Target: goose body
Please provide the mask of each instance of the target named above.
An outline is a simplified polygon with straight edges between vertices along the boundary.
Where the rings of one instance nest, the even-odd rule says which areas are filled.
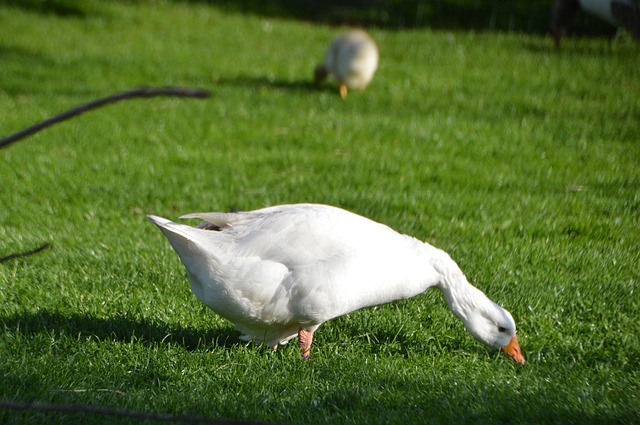
[[[329,75],[333,75],[340,86],[340,94],[342,98],[346,98],[349,89],[363,90],[371,81],[377,68],[379,56],[376,44],[367,33],[361,30],[353,30],[341,35],[334,39],[325,55],[324,62],[315,69],[315,76],[316,82],[320,82]]]
[[[398,233],[384,225],[350,212],[331,206],[315,204],[295,204],[270,207],[248,212],[228,213],[196,213],[183,216],[203,220],[198,227],[183,225],[155,216],[148,216],[162,231],[186,267],[192,290],[199,299],[217,313],[232,322],[246,340],[252,339],[274,346],[298,336],[303,357],[308,358],[313,333],[322,323],[355,310],[415,296],[434,286],[442,290],[448,306],[476,338],[487,345],[508,352],[515,360],[524,363],[515,335],[515,324],[510,314],[470,284],[454,261],[443,251],[409,236]]]

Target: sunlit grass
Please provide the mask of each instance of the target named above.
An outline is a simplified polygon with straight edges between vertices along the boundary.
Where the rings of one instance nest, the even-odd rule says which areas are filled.
[[[640,141],[640,49],[628,40],[567,40],[557,52],[549,39],[502,34],[370,30],[380,47],[382,63],[371,87],[342,101],[331,84],[316,90],[310,83],[312,70],[337,29],[300,22],[224,13],[202,4],[86,2],[84,16],[59,16],[0,5],[0,133],[8,134],[86,101],[137,86],[195,86],[212,90],[209,100],[161,99],[128,101],[83,115],[0,151],[0,256],[52,242],[49,251],[0,264],[0,396],[2,400],[93,406],[147,412],[263,420],[286,423],[422,423],[427,422],[632,423],[640,412],[638,320]],[[447,250],[476,285],[514,314],[527,363],[523,368],[476,343],[446,308],[439,293],[429,292],[414,299],[357,312],[324,324],[316,334],[311,362],[301,362],[294,343],[277,351],[240,342],[231,325],[207,309],[191,294],[183,268],[169,245],[144,216],[148,212],[172,218],[191,211],[244,209],[291,202],[325,202],[363,214]],[[11,411],[0,407],[0,422],[112,422],[102,416]]]

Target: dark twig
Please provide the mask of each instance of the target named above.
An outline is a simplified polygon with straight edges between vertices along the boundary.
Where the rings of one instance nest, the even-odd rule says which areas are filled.
[[[126,417],[141,421],[147,421],[151,420],[155,421],[187,423],[194,424],[229,425],[266,425],[264,422],[223,419],[218,419],[200,416],[180,416],[158,413],[149,413],[127,410],[120,410],[95,407],[87,405],[60,405],[39,403],[0,401],[0,407],[21,410],[70,413],[83,413],[96,414],[117,417]]]
[[[29,251],[17,253],[13,253],[3,257],[0,257],[0,263],[4,263],[5,262],[16,258],[29,256],[48,249],[52,247],[52,243],[46,243],[35,249]]]
[[[55,124],[66,120],[83,113],[114,102],[135,98],[145,98],[161,96],[167,96],[197,98],[207,98],[211,94],[206,90],[194,88],[151,88],[143,87],[136,89],[130,90],[103,98],[75,107],[63,113],[34,125],[0,140],[0,149],[20,140],[43,129]]]

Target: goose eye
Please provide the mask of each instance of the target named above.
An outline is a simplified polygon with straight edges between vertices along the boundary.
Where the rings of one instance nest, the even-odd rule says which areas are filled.
[[[503,333],[507,331],[507,328],[500,326],[499,325],[498,330],[501,333]]]

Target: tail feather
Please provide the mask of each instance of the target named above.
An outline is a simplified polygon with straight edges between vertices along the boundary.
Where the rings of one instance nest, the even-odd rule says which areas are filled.
[[[147,218],[159,227],[186,268],[193,293],[204,303],[212,308],[212,303],[217,294],[212,288],[220,278],[220,270],[224,271],[224,265],[230,261],[224,250],[224,235],[220,232],[214,232],[172,222],[161,217],[153,216]],[[225,317],[229,317],[223,314],[224,310],[214,310]]]
[[[186,257],[197,257],[198,254],[207,253],[210,255],[215,251],[215,242],[212,238],[215,233],[205,230],[173,222],[164,218],[148,214],[147,218],[159,227],[174,249],[185,263]]]

